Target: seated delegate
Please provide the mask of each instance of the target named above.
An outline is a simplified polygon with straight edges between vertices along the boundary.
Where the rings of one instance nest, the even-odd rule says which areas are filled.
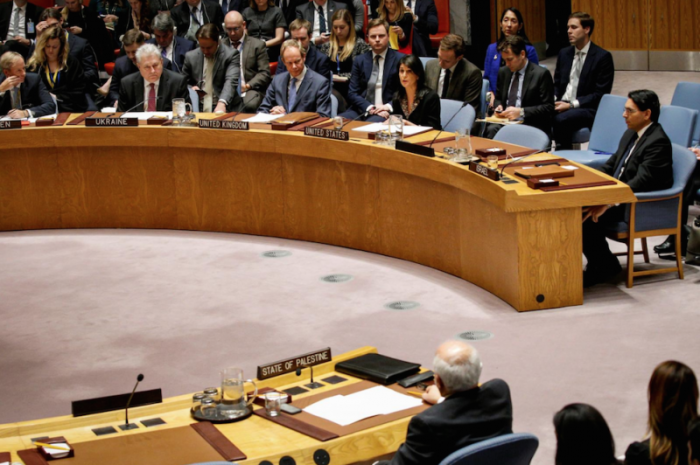
[[[0,116],[8,115],[10,118],[17,119],[46,116],[55,113],[56,107],[49,93],[38,75],[34,73],[26,72],[24,59],[19,53],[9,51],[0,56],[0,68],[2,72],[0,79]]]
[[[436,93],[425,85],[425,74],[421,61],[414,55],[406,55],[400,60],[399,71],[399,77],[401,85],[395,94],[392,102],[393,114],[401,115],[410,124],[422,126],[428,126],[438,130],[442,129],[440,118],[441,110],[440,99]]]

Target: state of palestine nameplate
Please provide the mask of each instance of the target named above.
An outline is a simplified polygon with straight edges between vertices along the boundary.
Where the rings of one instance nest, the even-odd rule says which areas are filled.
[[[332,361],[331,350],[329,347],[323,349],[271,363],[259,366],[257,372],[257,379],[262,380],[273,377],[292,372],[298,369],[312,366]]]
[[[349,141],[349,132],[339,130],[322,128],[310,127],[305,127],[304,130],[304,134],[306,135],[323,138],[344,141]]]
[[[85,127],[138,127],[138,118],[131,118],[109,117],[100,117],[96,118],[85,118]]]
[[[22,125],[20,120],[3,120],[5,121],[0,121],[0,129],[21,129]]]
[[[214,129],[239,130],[245,131],[249,130],[249,123],[244,121],[222,121],[213,119],[199,119],[198,122],[199,128]]]

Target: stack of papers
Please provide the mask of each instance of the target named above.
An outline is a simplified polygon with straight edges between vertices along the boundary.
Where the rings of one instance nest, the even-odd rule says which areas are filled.
[[[166,119],[172,119],[172,112],[130,112],[121,114],[121,118],[137,118],[140,120],[147,120],[153,117],[162,117]]]
[[[424,403],[421,399],[402,394],[382,386],[378,386],[345,396],[339,395],[322,400],[304,408],[304,411],[343,426],[377,415],[385,415],[420,406]]]
[[[374,133],[385,130],[384,131],[388,130],[388,125],[385,123],[372,123],[367,125],[359,127],[353,129],[354,131],[363,132]],[[433,129],[432,127],[418,126],[414,126],[404,125],[403,132],[403,136],[409,136],[417,134],[428,131]]]
[[[286,115],[275,115],[269,114],[259,113],[253,116],[242,121],[253,123],[267,123],[275,120]]]

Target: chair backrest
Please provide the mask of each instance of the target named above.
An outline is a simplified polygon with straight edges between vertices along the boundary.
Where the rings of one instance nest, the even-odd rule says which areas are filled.
[[[624,133],[627,129],[626,123],[622,115],[627,98],[610,94],[606,94],[601,99],[591,131],[588,150],[600,151],[612,154],[616,152],[621,138]]]
[[[515,124],[513,125],[506,125],[500,129],[494,138],[495,140],[549,152],[551,148],[551,141],[548,135],[541,130],[532,126],[521,124]]]
[[[684,82],[679,82],[676,87],[671,103],[672,106],[676,106],[683,107],[700,111],[700,83]],[[700,116],[696,122],[693,137],[693,141],[700,141]]]
[[[330,95],[332,108],[331,111],[331,117],[335,117],[337,116],[338,108],[338,101],[337,97],[333,94]]]
[[[192,106],[192,111],[195,112],[199,112],[199,98],[197,92],[192,89],[192,87],[188,86],[188,90]]]
[[[487,102],[486,98],[489,90],[489,81],[483,78],[482,82],[482,86],[480,98],[480,113],[482,118],[487,115]]]
[[[270,72],[272,76],[276,75],[276,71],[278,66],[278,62],[270,62],[269,64],[270,68]]]
[[[435,59],[431,57],[419,57],[420,60],[422,64],[424,69],[426,68],[427,64],[430,60]]]
[[[698,115],[698,110],[694,110],[678,106],[671,106],[665,105],[661,107],[659,122],[668,136],[672,143],[678,144],[685,147],[691,146],[693,138],[693,133],[695,128]]]
[[[440,462],[440,465],[490,465],[494,464],[503,465],[529,465],[538,447],[539,443],[537,436],[527,433],[515,433],[500,436],[473,444],[463,448],[451,454]]]
[[[467,129],[471,130],[476,116],[474,108],[469,104],[460,109],[463,104],[463,102],[447,99],[441,99],[441,112],[440,117],[442,126],[444,131],[453,132],[458,129]],[[451,118],[453,119],[447,124]]]
[[[438,31],[435,35],[437,40],[437,44],[431,40],[434,49],[438,47],[440,41],[445,35],[450,33],[450,0],[435,0],[436,7],[438,16]]]
[[[685,189],[686,185],[693,173],[697,162],[697,156],[685,146],[674,143],[672,144],[673,156],[673,169],[674,183],[672,189],[676,190],[678,188],[680,193]]]

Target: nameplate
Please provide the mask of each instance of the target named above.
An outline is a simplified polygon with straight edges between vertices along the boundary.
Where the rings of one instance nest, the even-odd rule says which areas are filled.
[[[304,130],[305,135],[329,139],[345,141],[349,141],[349,132],[340,130],[330,129],[311,127],[305,127]]]
[[[258,366],[257,375],[257,380],[262,380],[292,372],[299,368],[317,365],[331,361],[331,349],[329,347],[324,349],[265,365]]]
[[[20,120],[7,120],[3,121],[0,121],[0,129],[21,129],[22,125]]]
[[[497,169],[491,169],[484,165],[483,165],[473,161],[469,163],[469,169],[483,176],[496,181],[500,181],[500,175]]]
[[[85,118],[85,127],[138,127],[138,118]]]
[[[215,129],[239,130],[243,130],[245,131],[249,130],[249,123],[242,121],[227,121],[215,120],[199,119],[198,122],[200,128]]]

